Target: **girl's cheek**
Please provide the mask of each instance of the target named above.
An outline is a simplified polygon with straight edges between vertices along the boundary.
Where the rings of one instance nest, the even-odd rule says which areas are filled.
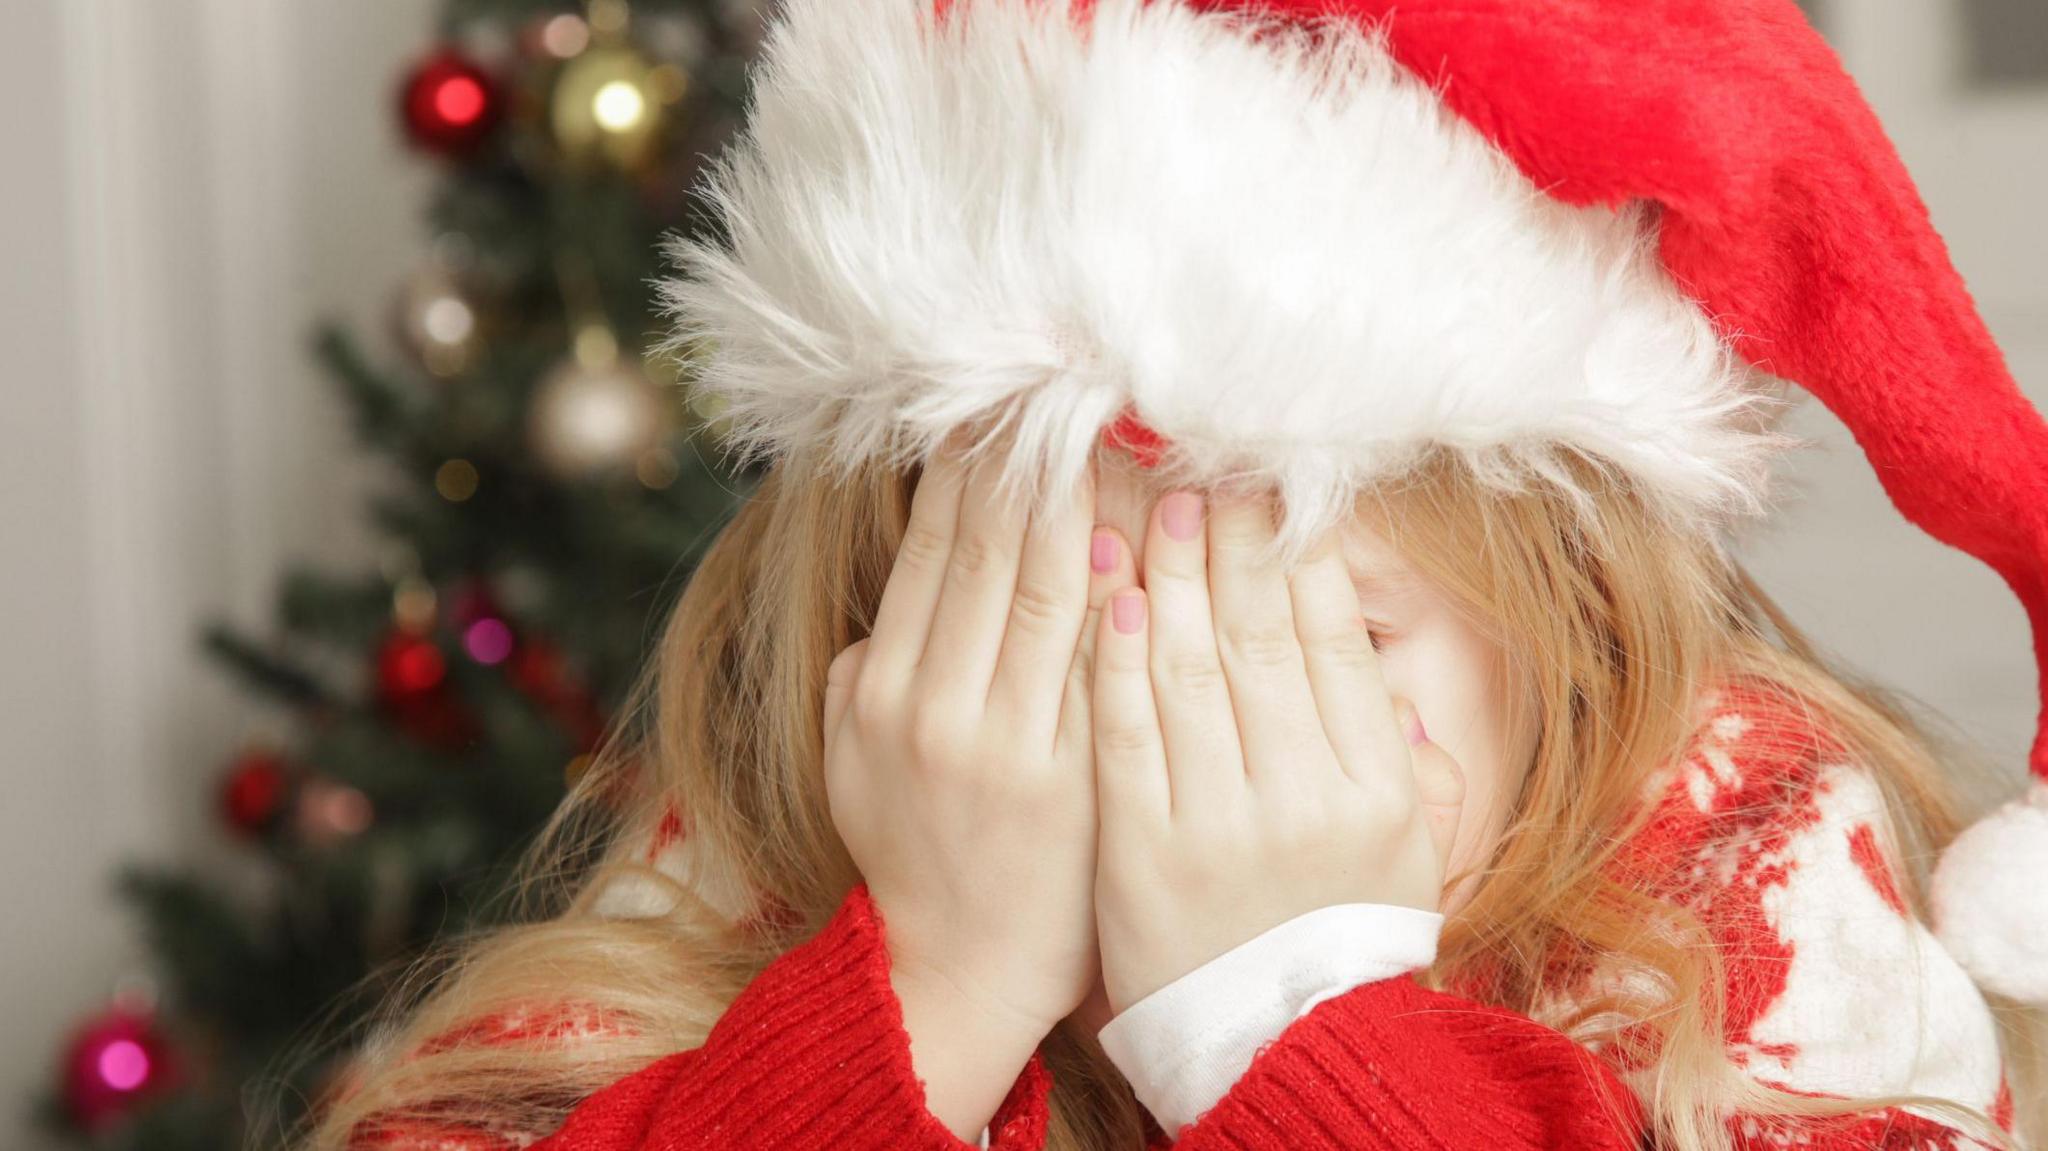
[[[1458,765],[1466,783],[1451,867],[1453,872],[1489,853],[1489,840],[1496,835],[1496,809],[1504,783],[1519,787],[1519,775],[1505,763],[1507,717],[1497,673],[1499,648],[1447,613],[1407,622],[1380,654],[1380,664],[1389,692],[1413,702],[1432,741],[1444,749]]]
[[[1378,645],[1377,658],[1383,680],[1390,695],[1407,699],[1420,705],[1414,693],[1415,685],[1411,683],[1410,666],[1412,659],[1408,646],[1397,638],[1382,637]]]

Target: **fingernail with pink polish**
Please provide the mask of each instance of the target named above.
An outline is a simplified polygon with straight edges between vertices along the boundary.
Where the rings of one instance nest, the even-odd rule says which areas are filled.
[[[1161,506],[1162,526],[1171,538],[1182,541],[1193,540],[1200,531],[1202,519],[1202,503],[1199,496],[1192,492],[1178,491],[1165,496]]]
[[[1118,551],[1116,538],[1113,533],[1103,530],[1098,530],[1092,535],[1091,546],[1091,569],[1098,574],[1106,574],[1114,570],[1117,562]]]
[[[1407,721],[1406,736],[1411,746],[1419,746],[1428,740],[1428,736],[1422,722],[1419,711],[1411,710]]]
[[[1113,625],[1119,633],[1128,635],[1137,633],[1143,627],[1146,616],[1146,602],[1143,593],[1125,590],[1112,597],[1111,610]]]

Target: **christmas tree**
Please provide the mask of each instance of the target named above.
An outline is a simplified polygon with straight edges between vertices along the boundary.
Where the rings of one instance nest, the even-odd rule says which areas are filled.
[[[390,461],[399,481],[369,509],[389,551],[366,572],[293,571],[283,577],[274,627],[259,635],[216,628],[204,642],[217,661],[285,715],[288,738],[251,744],[224,766],[218,802],[224,833],[241,840],[247,874],[228,876],[138,869],[120,878],[153,953],[143,995],[120,994],[80,1026],[59,1059],[49,1121],[81,1146],[169,1151],[280,1146],[286,1130],[347,1074],[346,1043],[303,1054],[319,1035],[351,1035],[383,985],[434,940],[502,917],[511,868],[617,714],[692,559],[731,509],[745,478],[722,473],[677,385],[688,356],[648,355],[664,328],[654,295],[663,239],[704,225],[690,191],[737,121],[761,17],[742,0],[443,0],[439,33],[392,93],[407,139],[444,172],[429,209],[430,251],[393,294],[401,357],[373,356],[356,334],[330,327],[315,334],[315,352],[343,393],[365,447]],[[363,114],[391,114],[391,97],[367,93]]]

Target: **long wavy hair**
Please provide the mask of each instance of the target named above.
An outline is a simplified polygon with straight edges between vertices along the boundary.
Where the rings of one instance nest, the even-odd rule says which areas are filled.
[[[528,861],[523,922],[449,945],[406,979],[355,1059],[348,1089],[323,1102],[296,1144],[308,1151],[340,1151],[358,1126],[392,1118],[527,1131],[550,1131],[582,1097],[666,1054],[696,1046],[754,973],[823,924],[858,877],[834,830],[821,781],[823,689],[830,659],[869,630],[906,518],[917,475],[875,467],[848,475],[789,458],[770,471],[714,544],[682,594],[624,727],[567,799]],[[1832,669],[1713,539],[1665,520],[1626,487],[1588,466],[1574,498],[1536,486],[1504,495],[1444,457],[1358,505],[1415,567],[1514,654],[1516,723],[1533,724],[1535,750],[1496,847],[1452,883],[1470,884],[1470,898],[1448,922],[1429,982],[1523,1012],[1588,1044],[1610,1043],[1640,1058],[1628,1080],[1655,1122],[1655,1146],[1680,1151],[1726,1151],[1728,1113],[1829,1115],[1885,1104],[1920,1104],[1994,1146],[2013,1146],[1983,1114],[1940,1098],[1828,1101],[1760,1087],[1725,1057],[1721,957],[1692,913],[1618,879],[1611,861],[1641,817],[1646,780],[1686,747],[1700,691],[1737,675],[1777,684],[1879,780],[1889,808],[1901,896],[1923,917],[1929,861],[1973,815],[1973,760],[1935,746],[1898,700]],[[1141,1110],[1086,1028],[1061,1026],[1042,1046],[1054,1074],[1050,1151],[1129,1151],[1142,1141]],[[523,1042],[447,1043],[484,1019],[564,1006],[605,1022],[574,1034],[534,1027]],[[1993,997],[2022,1110],[2040,1073],[2039,1018]],[[1593,957],[1654,978],[1621,980],[1606,996],[1565,1000],[1547,993],[1546,974],[1571,957]],[[684,812],[686,870],[650,868],[645,844]],[[2048,1132],[2048,1114],[2021,1114],[2022,1128]]]

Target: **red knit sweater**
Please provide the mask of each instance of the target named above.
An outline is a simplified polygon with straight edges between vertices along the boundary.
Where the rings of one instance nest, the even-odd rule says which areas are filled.
[[[1890,845],[1871,782],[1776,694],[1737,686],[1705,698],[1694,745],[1650,782],[1657,815],[1616,862],[1636,885],[1695,909],[1713,932],[1727,970],[1729,1055],[1756,1078],[1803,1093],[1854,1098],[1914,1090],[1983,1107],[2010,1130],[2012,1107],[1985,1005],[1906,908],[1891,878]],[[864,886],[852,891],[824,930],[766,967],[728,1008],[701,1047],[669,1056],[587,1098],[553,1134],[365,1126],[356,1147],[426,1151],[673,1151],[738,1148],[852,1151],[971,1151],[927,1111],[890,979],[881,922]],[[1265,1048],[1223,1099],[1171,1143],[1154,1128],[1149,1151],[1515,1151],[1558,1148],[1610,1151],[1641,1148],[1643,1113],[1621,1078],[1631,1068],[1525,1016],[1399,977],[1368,983],[1319,1005]],[[1873,1108],[1839,1120],[1729,1119],[1738,1147],[1893,1150],[1976,1147],[1948,1126],[1903,1110]],[[994,1116],[992,1149],[1039,1149],[1045,1138],[1050,1071],[1035,1054]],[[1594,966],[1557,977],[1561,1001],[1624,976]]]

